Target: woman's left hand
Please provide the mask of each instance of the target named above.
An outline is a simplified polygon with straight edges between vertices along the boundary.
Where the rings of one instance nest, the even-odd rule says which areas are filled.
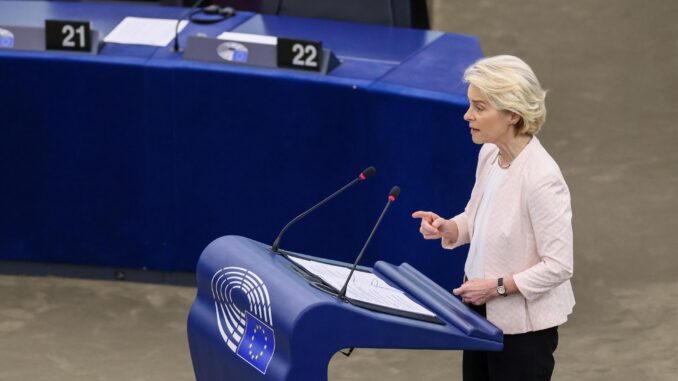
[[[499,296],[497,288],[498,284],[497,279],[474,279],[466,281],[462,286],[453,290],[453,294],[456,295],[461,296],[463,302],[475,305],[480,305],[484,304],[495,297]]]

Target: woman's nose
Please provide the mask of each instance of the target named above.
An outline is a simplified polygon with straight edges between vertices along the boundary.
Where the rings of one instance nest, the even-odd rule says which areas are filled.
[[[470,108],[464,115],[464,120],[469,121],[471,121],[471,115]]]

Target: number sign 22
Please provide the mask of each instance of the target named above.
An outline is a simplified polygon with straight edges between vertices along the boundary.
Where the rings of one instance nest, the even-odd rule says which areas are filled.
[[[46,50],[58,50],[88,52],[91,52],[91,37],[90,22],[73,21],[45,20]]]
[[[322,46],[321,42],[281,38],[278,38],[277,53],[278,57],[277,61],[279,67],[298,69],[313,71],[320,71],[321,66],[320,63],[322,51]]]

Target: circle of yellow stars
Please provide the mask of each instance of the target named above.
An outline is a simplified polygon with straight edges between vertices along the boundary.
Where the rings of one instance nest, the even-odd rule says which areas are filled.
[[[263,350],[258,353],[252,351],[253,343],[250,343],[249,346],[249,350],[248,354],[251,358],[253,360],[258,360],[259,357],[263,356],[264,352],[268,347],[268,344],[264,344],[263,349]],[[257,324],[251,337],[251,341],[254,341],[255,335],[256,335],[258,331],[264,332],[261,326],[262,325]],[[268,337],[264,335],[264,341],[268,342]]]

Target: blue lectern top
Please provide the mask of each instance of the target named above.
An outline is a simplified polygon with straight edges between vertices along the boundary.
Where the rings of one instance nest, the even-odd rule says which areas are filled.
[[[502,349],[502,332],[409,265],[395,266],[379,261],[371,271],[392,286],[398,288],[423,306],[434,312],[442,324],[434,323],[367,309],[345,302],[313,286],[306,277],[301,275],[297,266],[283,256],[271,252],[269,246],[243,237],[227,236],[215,240],[204,251],[198,264],[198,294],[189,316],[188,327],[190,348],[197,380],[211,380],[220,378],[243,380],[327,380],[327,364],[339,349],[352,347],[375,348],[448,349],[497,350]]]

